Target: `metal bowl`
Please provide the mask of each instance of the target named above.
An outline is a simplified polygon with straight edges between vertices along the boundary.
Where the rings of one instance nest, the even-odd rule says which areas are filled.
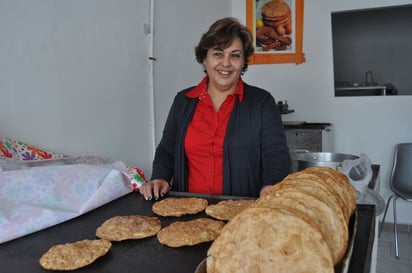
[[[355,155],[339,153],[319,152],[299,152],[297,153],[291,153],[291,157],[293,161],[295,170],[293,171],[299,171],[312,166],[323,166],[330,167],[336,170],[341,169],[343,160],[352,160],[360,158]]]

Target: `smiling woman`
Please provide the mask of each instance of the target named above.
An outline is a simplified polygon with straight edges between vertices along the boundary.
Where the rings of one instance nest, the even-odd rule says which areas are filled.
[[[196,61],[204,67],[205,76],[198,85],[184,89],[176,95],[164,128],[162,138],[156,150],[151,181],[142,186],[140,191],[146,199],[159,198],[170,190],[206,194],[219,194],[256,197],[264,193],[271,185],[280,181],[288,174],[291,162],[285,136],[283,125],[273,97],[268,91],[244,83],[241,76],[247,70],[250,57],[254,51],[251,32],[235,18],[227,17],[214,22],[202,36],[195,49]]]
[[[331,13],[332,27],[333,51],[335,86],[335,96],[394,95],[412,95],[412,78],[410,72],[412,65],[412,57],[410,53],[412,49],[412,37],[410,33],[412,26],[412,5],[402,5],[369,9],[342,11]]]

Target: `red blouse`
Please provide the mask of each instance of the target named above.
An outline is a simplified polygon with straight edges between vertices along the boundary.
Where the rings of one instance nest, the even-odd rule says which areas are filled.
[[[237,85],[235,92],[227,97],[217,112],[215,111],[211,100],[207,92],[208,77],[206,76],[195,88],[185,95],[191,98],[198,98],[199,102],[196,109],[192,120],[188,128],[185,139],[185,151],[188,162],[188,192],[207,194],[222,194],[223,188],[223,143],[229,118],[234,106],[237,97],[241,102],[243,98],[243,86],[241,78]]]

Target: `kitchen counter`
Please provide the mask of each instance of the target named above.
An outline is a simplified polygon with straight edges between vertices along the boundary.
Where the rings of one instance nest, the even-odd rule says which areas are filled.
[[[50,272],[42,268],[37,260],[53,245],[87,239],[95,239],[95,229],[107,219],[113,216],[137,214],[152,216],[151,207],[152,203],[144,200],[139,194],[133,192],[79,217],[52,227],[0,245],[0,264],[3,272],[12,273],[25,273]],[[131,240],[120,242],[114,242],[112,248],[108,254],[89,266],[79,269],[74,272],[103,272],[107,273],[148,272],[160,273],[165,272],[193,273],[198,265],[206,256],[210,243],[205,243],[191,247],[171,248],[160,244],[155,237],[138,240]],[[369,272],[371,264],[371,255],[375,230],[375,208],[371,205],[357,205],[357,220],[353,251],[348,273],[364,273]],[[186,216],[182,218],[161,217],[162,227],[176,220],[190,220],[198,216]],[[210,204],[220,200],[232,198],[227,196],[203,196],[209,199]],[[171,192],[171,196],[187,196],[188,194]]]
[[[285,129],[324,129],[332,125],[331,123],[317,122],[313,122],[295,121],[284,121],[283,124]]]

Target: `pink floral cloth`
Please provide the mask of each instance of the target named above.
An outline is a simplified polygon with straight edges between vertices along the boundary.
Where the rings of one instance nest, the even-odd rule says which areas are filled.
[[[33,160],[52,159],[61,158],[64,156],[62,155],[50,152],[44,150],[27,144],[21,141],[14,140],[9,138],[0,137],[0,158],[5,159],[28,160]]]

